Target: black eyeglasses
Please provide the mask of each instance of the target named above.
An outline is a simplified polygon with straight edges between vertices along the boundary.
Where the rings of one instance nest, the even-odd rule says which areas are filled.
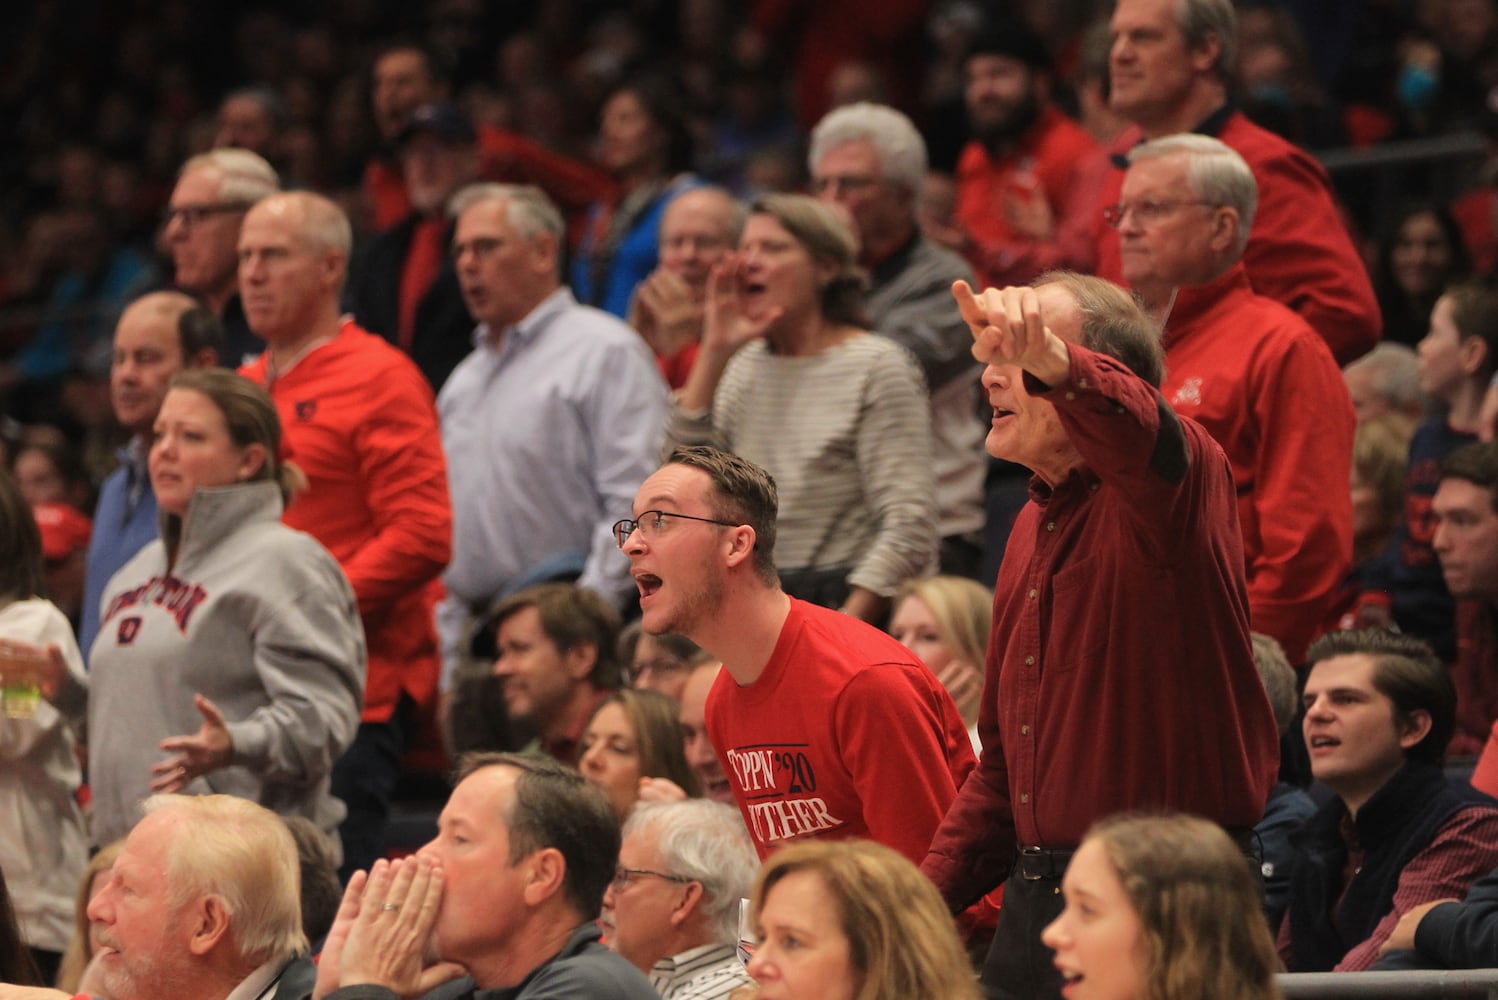
[[[621,892],[629,885],[632,880],[644,877],[653,877],[666,881],[681,884],[686,884],[695,880],[689,878],[651,870],[617,866],[611,884],[615,892]]]
[[[1185,199],[1174,200],[1143,200],[1135,202],[1122,202],[1104,207],[1103,212],[1104,221],[1110,226],[1116,228],[1122,224],[1126,216],[1132,211],[1139,224],[1149,225],[1158,222],[1180,207],[1197,206],[1217,208],[1220,204],[1201,200]]]
[[[247,211],[252,205],[247,202],[226,202],[222,203],[206,203],[192,204],[170,207],[163,213],[163,228],[175,221],[181,221],[185,228],[191,228],[201,223],[211,216],[219,214],[226,214]]]
[[[632,683],[636,682],[648,672],[657,675],[675,674],[690,669],[691,665],[682,660],[672,657],[660,657],[644,660],[633,663],[629,668],[629,678]]]
[[[613,534],[620,549],[624,548],[631,535],[637,530],[643,533],[644,538],[648,541],[658,537],[666,528],[667,518],[677,518],[724,526],[737,526],[737,522],[730,522],[672,512],[654,510],[644,512],[636,519],[621,519],[613,524]]]

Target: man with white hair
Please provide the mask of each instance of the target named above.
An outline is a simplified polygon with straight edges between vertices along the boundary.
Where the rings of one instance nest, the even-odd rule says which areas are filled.
[[[751,981],[737,953],[739,900],[750,895],[759,859],[738,811],[732,806],[699,798],[678,802],[640,803],[625,824],[615,876],[604,896],[602,921],[608,946],[646,974],[663,1000],[718,1000]]]
[[[1243,542],[1252,628],[1278,639],[1294,664],[1340,610],[1334,607],[1351,561],[1352,517],[1349,489],[1354,419],[1346,386],[1327,346],[1303,318],[1272,299],[1256,293],[1242,259],[1259,198],[1253,174],[1242,156],[1217,139],[1182,133],[1147,142],[1132,150],[1120,200],[1107,214],[1117,231],[1123,275],[1163,327],[1167,374],[1161,391],[1176,412],[1200,422],[1226,452],[1233,470]]]
[[[303,955],[308,947],[301,920],[298,855],[292,836],[280,816],[249,800],[225,795],[188,796],[156,795],[145,801],[146,814],[131,831],[104,884],[89,901],[87,914],[101,943],[84,977],[82,994],[120,1000],[226,1000],[230,998],[303,997],[310,993],[316,969]],[[63,991],[19,988],[0,991],[9,997],[43,1000],[68,997]]]
[[[1420,420],[1425,402],[1419,383],[1419,362],[1415,350],[1407,345],[1390,341],[1380,343],[1369,352],[1344,367],[1343,374],[1352,402],[1356,419],[1361,423],[1386,413],[1402,413],[1413,421]]]
[[[225,366],[235,367],[261,351],[263,345],[250,329],[240,300],[237,271],[239,231],[249,209],[262,198],[279,190],[280,182],[277,172],[264,158],[246,149],[222,148],[194,156],[183,163],[168,204],[160,240],[173,262],[175,287],[199,297],[221,322],[225,332],[220,358]]]
[[[985,466],[981,444],[987,429],[977,417],[980,367],[970,354],[971,338],[949,290],[955,280],[972,280],[972,272],[963,258],[923,237],[918,221],[918,201],[927,170],[927,150],[923,139],[906,115],[884,105],[858,103],[833,110],[818,123],[811,134],[808,167],[819,198],[845,208],[859,239],[859,263],[870,275],[866,306],[873,330],[905,346],[921,365],[930,393],[942,572],[977,577],[981,560],[979,537],[984,524],[983,489]]]
[[[356,595],[367,642],[368,666],[362,721],[354,743],[334,767],[332,790],[349,808],[342,829],[345,876],[370,864],[383,852],[383,833],[406,739],[421,711],[434,707],[439,667],[433,615],[437,579],[451,553],[451,507],[433,392],[412,360],[386,341],[362,329],[339,309],[352,240],[349,219],[335,203],[319,195],[302,191],[269,195],[247,213],[239,240],[239,280],[247,318],[268,349],[241,373],[268,389],[278,409],[287,447],[310,484],[287,508],[284,522],[313,536],[337,558]]]

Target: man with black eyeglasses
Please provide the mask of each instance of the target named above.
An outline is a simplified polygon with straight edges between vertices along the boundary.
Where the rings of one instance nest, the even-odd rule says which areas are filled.
[[[639,803],[625,824],[615,877],[604,897],[602,922],[608,946],[646,974],[663,1000],[719,1000],[752,981],[737,954],[739,902],[750,895],[759,861],[739,813],[732,806],[699,798],[676,802]]]
[[[245,149],[223,148],[194,156],[183,164],[163,218],[159,241],[174,263],[174,286],[199,298],[224,326],[224,339],[219,356],[224,367],[236,368],[264,350],[264,342],[250,330],[238,291],[238,242],[242,224],[249,208],[262,198],[279,190],[279,178],[273,167],[260,156]]]
[[[632,516],[614,525],[616,539],[630,560],[646,632],[686,635],[725,664],[707,700],[707,729],[761,858],[782,843],[804,837],[873,839],[917,860],[923,857],[938,823],[973,764],[971,746],[954,703],[929,670],[892,638],[856,618],[791,598],[780,587],[773,552],[778,502],[774,481],[764,470],[737,456],[708,447],[682,447],[640,486]]]
[[[1279,640],[1292,663],[1301,663],[1310,641],[1334,620],[1352,557],[1352,514],[1349,490],[1355,421],[1350,397],[1330,349],[1302,317],[1254,289],[1242,260],[1259,202],[1253,173],[1242,157],[1217,138],[1184,133],[1153,140],[1133,148],[1120,202],[1107,212],[1118,233],[1124,276],[1163,329],[1166,372],[1160,391],[1176,413],[1199,421],[1222,447],[1232,466],[1246,567],[1251,628]]]

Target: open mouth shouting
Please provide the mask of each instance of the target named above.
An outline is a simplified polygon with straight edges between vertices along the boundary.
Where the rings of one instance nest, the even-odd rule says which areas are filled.
[[[658,592],[662,584],[661,578],[649,573],[638,573],[633,576],[639,590],[642,609],[646,602]]]

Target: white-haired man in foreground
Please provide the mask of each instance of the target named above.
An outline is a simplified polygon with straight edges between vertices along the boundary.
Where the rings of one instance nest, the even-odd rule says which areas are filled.
[[[298,855],[290,832],[278,815],[249,800],[223,795],[194,796],[156,795],[146,801],[146,816],[131,830],[106,882],[88,905],[88,917],[97,927],[101,944],[84,977],[79,996],[127,1000],[278,1000],[308,995],[316,969],[303,956],[307,948],[301,917]],[[69,995],[59,990],[0,985],[2,1000],[58,1000]]]

